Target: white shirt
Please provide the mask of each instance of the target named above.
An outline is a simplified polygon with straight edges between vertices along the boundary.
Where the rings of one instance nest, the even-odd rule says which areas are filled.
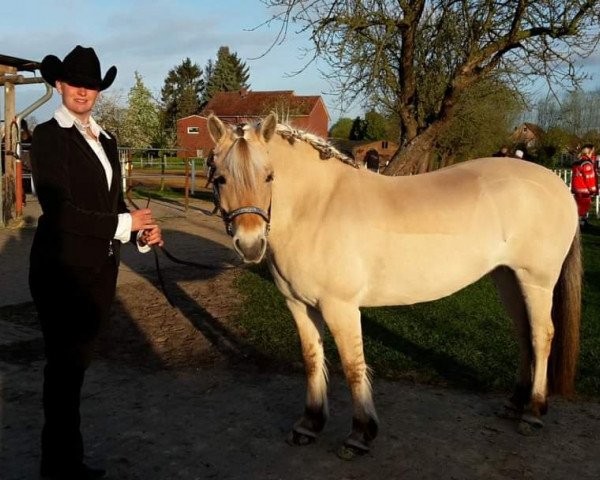
[[[93,150],[101,164],[105,172],[107,184],[107,189],[110,189],[113,173],[109,160],[99,140],[99,135],[103,135],[110,140],[111,136],[99,126],[91,116],[89,118],[89,125],[85,127],[80,120],[74,116],[62,103],[53,115],[61,128],[70,128],[74,125]],[[132,218],[129,213],[118,214],[118,224],[113,238],[127,244],[131,236]],[[150,250],[149,246],[141,246],[136,242],[138,249],[142,252],[146,252]],[[87,127],[90,129],[96,138],[89,135],[86,130]],[[138,239],[142,233],[140,230],[137,235]]]

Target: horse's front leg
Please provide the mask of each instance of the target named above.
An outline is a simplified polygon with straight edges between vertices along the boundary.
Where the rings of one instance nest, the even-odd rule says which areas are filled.
[[[320,304],[322,314],[333,336],[337,346],[345,375],[350,388],[353,402],[353,408],[352,431],[338,453],[341,458],[351,458],[357,454],[362,454],[369,451],[369,443],[377,437],[379,420],[373,402],[369,372],[364,356],[360,312],[357,306],[334,300],[328,300]]]
[[[307,378],[307,389],[305,409],[303,416],[296,422],[289,437],[289,442],[296,445],[305,445],[313,442],[324,427],[328,417],[327,386],[327,372],[325,362],[322,336],[323,330],[323,318],[317,310],[299,301],[288,299],[287,304],[295,320],[301,343],[303,357]]]

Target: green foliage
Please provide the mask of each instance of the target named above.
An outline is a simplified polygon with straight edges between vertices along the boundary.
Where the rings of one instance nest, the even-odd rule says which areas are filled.
[[[492,80],[485,80],[474,86],[461,96],[455,110],[455,114],[449,122],[445,130],[438,139],[436,146],[436,151],[442,160],[443,165],[472,158],[489,156],[501,146],[507,142],[515,122],[523,107],[518,94],[503,84]]]
[[[228,46],[221,46],[218,51],[216,63],[209,61],[205,69],[206,77],[206,86],[202,100],[202,105],[206,105],[216,92],[225,91],[225,92],[236,91],[249,88],[249,69],[243,61],[241,61],[236,53],[231,53]]]
[[[366,130],[366,122],[358,116],[354,120],[351,127],[349,135],[349,139],[354,141],[358,140],[362,140],[365,138]]]
[[[342,117],[331,127],[329,132],[329,136],[333,138],[343,139],[347,140],[350,136],[350,132],[352,128],[353,122],[351,118],[346,117]]]
[[[124,146],[138,148],[150,148],[154,146],[156,138],[159,136],[159,118],[158,109],[149,90],[145,86],[141,75],[136,70],[135,75],[135,84],[130,90],[128,97],[128,107],[125,113],[125,121],[122,130],[122,134],[120,138],[120,144]]]
[[[509,391],[514,383],[519,353],[511,322],[501,305],[492,282],[485,278],[456,294],[437,301],[411,306],[372,308],[362,309],[362,320],[366,359],[378,378],[402,379],[488,391]],[[237,287],[246,300],[236,318],[245,333],[246,339],[260,355],[272,359],[272,363],[294,365],[301,361],[299,341],[294,322],[264,264],[244,271],[237,282]],[[600,389],[600,324],[597,320],[600,316],[600,227],[596,227],[596,232],[583,235],[585,269],[580,367],[576,388],[580,393],[597,396]],[[332,370],[341,371],[334,344],[330,335],[326,333],[325,348]]]
[[[169,71],[161,91],[161,98],[163,103],[162,128],[173,134],[178,119],[200,112],[201,99],[205,86],[200,67],[187,57],[182,63]]]
[[[365,122],[364,139],[373,141],[380,140],[390,140],[390,134],[389,136],[390,129],[388,120],[382,115],[374,110],[370,110],[365,115]]]

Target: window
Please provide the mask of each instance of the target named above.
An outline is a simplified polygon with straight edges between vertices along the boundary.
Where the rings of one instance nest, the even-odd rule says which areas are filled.
[[[383,149],[387,149],[388,147],[388,143],[387,141],[383,141],[382,143],[382,147]]]
[[[192,134],[196,135],[199,134],[199,127],[195,126],[188,126],[187,128],[187,132],[188,134]]]

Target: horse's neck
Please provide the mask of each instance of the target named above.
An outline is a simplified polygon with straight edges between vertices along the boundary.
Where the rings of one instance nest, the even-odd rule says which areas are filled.
[[[284,231],[294,226],[292,225],[308,212],[314,212],[322,207],[324,199],[329,198],[329,193],[335,184],[336,165],[325,165],[324,162],[338,162],[340,167],[352,168],[343,164],[336,159],[321,160],[317,151],[309,145],[304,144],[293,147],[286,145],[279,145],[271,151],[271,156],[275,173],[274,179],[272,205],[274,229]]]

